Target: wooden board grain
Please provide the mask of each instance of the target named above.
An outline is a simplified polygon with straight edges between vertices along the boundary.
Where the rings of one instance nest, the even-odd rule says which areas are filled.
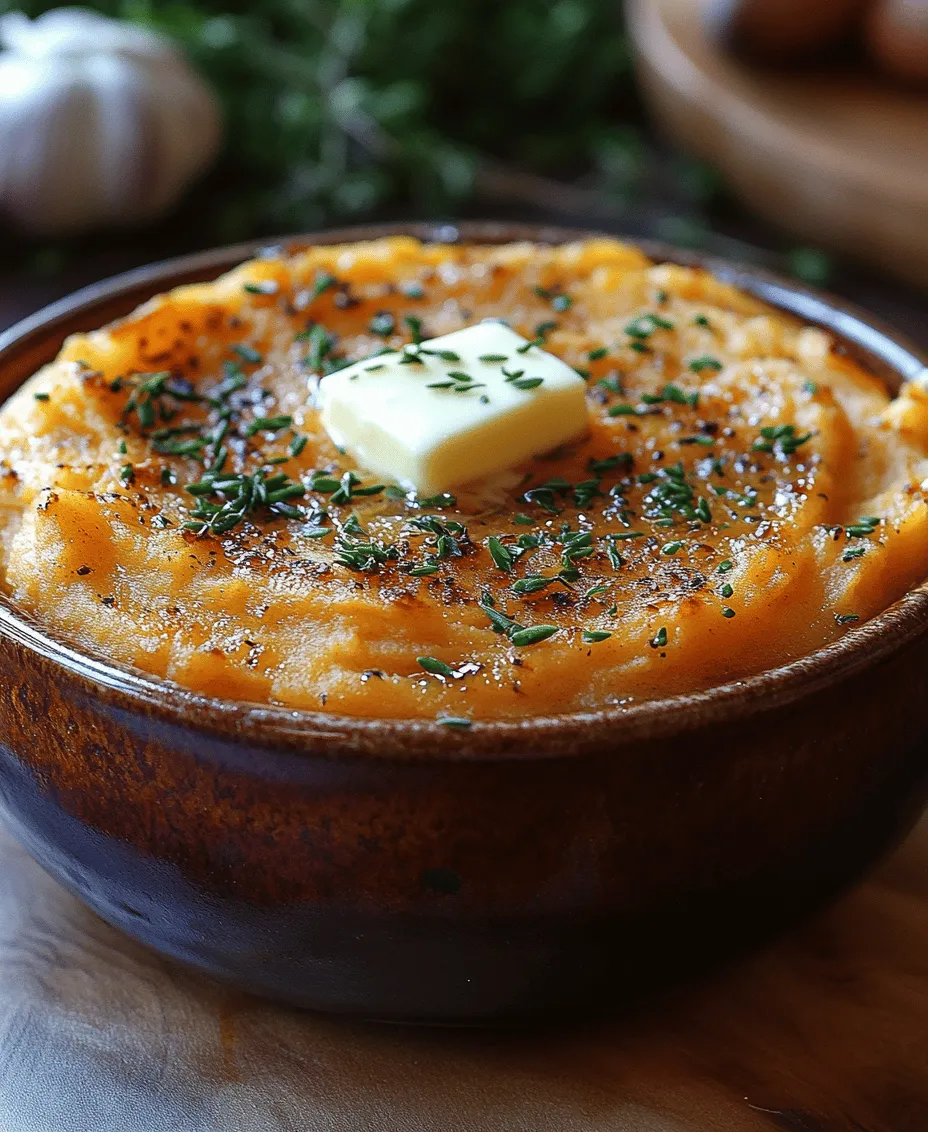
[[[923,1132],[928,1126],[928,823],[924,822],[901,850],[843,902],[766,952],[637,1016],[585,1029],[499,1034],[350,1025],[318,1018],[248,998],[178,969],[119,936],[58,886],[0,828],[0,1130],[6,1132],[552,1132]]]
[[[928,95],[895,87],[868,72],[773,73],[749,68],[731,58],[705,34],[701,13],[708,0],[628,0],[629,23],[636,49],[643,90],[658,119],[680,145],[716,164],[738,196],[765,218],[809,240],[829,245],[878,265],[920,287],[928,287]]]

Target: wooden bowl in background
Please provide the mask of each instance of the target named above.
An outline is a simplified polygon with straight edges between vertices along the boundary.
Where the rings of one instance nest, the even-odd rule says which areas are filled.
[[[751,69],[730,56],[705,30],[703,12],[709,0],[627,0],[629,28],[634,42],[643,92],[658,120],[679,145],[717,165],[734,192],[754,211],[797,235],[868,261],[918,286],[928,286],[928,95],[882,83],[877,75],[827,71],[786,73]]]
[[[699,694],[562,717],[476,723],[469,731],[451,731],[431,721],[363,720],[213,699],[69,646],[0,598],[0,799],[12,829],[35,858],[105,919],[157,950],[258,993],[317,1009],[366,1017],[460,1023],[608,1007],[711,964],[791,923],[837,893],[909,829],[920,809],[928,764],[928,589],[926,584],[827,648],[788,666]],[[210,279],[260,250],[248,244],[156,265],[87,289],[0,335],[0,396],[7,396],[42,363],[54,357],[66,333],[94,328],[174,284]],[[891,332],[839,303],[782,280],[666,248],[644,245],[657,258],[700,264],[774,305],[830,329],[844,348],[893,386],[924,373],[925,359]],[[590,233],[504,224],[464,224],[460,238],[484,243],[523,239],[559,242]],[[285,241],[288,246],[349,241],[400,232],[429,238],[429,225],[337,231]]]

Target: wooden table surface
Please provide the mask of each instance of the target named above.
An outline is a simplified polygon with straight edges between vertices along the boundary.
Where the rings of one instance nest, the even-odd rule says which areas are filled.
[[[0,827],[0,1128],[7,1132],[526,1132],[924,1132],[928,1127],[928,819],[896,854],[839,904],[763,953],[636,1016],[584,1029],[523,1033],[408,1029],[340,1023],[247,998],[175,967],[123,938],[52,881]]]

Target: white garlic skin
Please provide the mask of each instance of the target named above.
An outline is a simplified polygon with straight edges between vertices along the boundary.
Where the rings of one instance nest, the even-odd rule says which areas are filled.
[[[33,21],[17,11],[0,17],[0,214],[37,234],[56,235],[103,227],[126,227],[152,218],[172,206],[190,182],[211,163],[219,147],[222,131],[218,104],[211,90],[169,41],[154,32],[79,8],[60,8],[45,13]]]

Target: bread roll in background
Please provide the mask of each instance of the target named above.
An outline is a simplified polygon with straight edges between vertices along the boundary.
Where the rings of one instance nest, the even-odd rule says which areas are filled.
[[[867,45],[872,56],[886,72],[901,80],[916,83],[928,83],[928,0],[882,0],[872,5],[867,13],[866,28]]]
[[[710,0],[706,9],[706,22],[711,35],[744,57],[756,62],[778,65],[810,61],[833,48],[852,33],[858,25],[866,0]]]

